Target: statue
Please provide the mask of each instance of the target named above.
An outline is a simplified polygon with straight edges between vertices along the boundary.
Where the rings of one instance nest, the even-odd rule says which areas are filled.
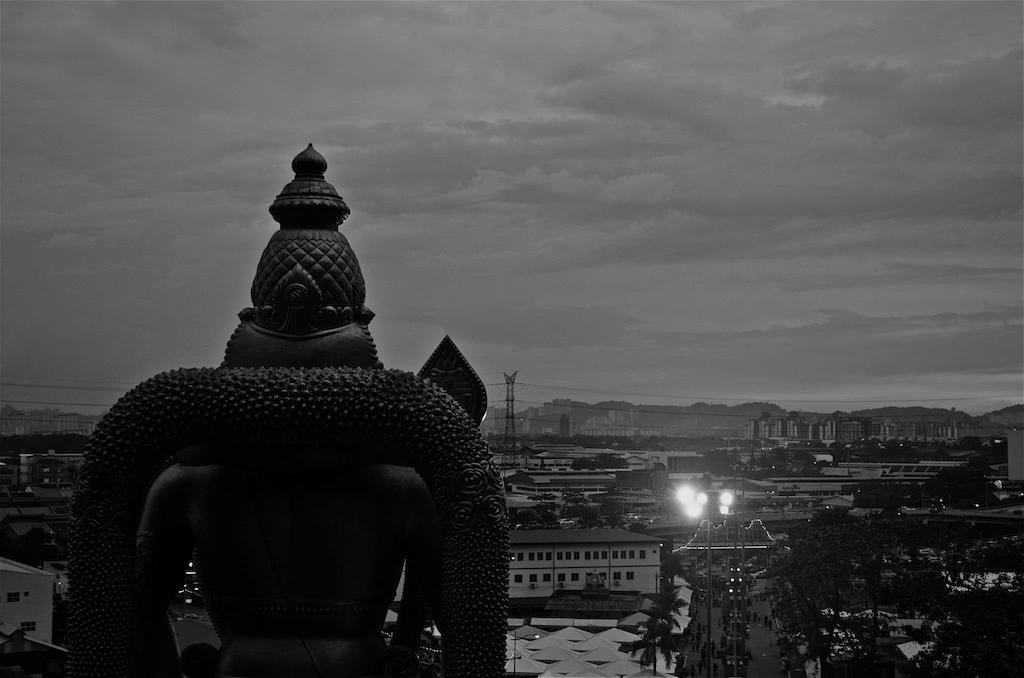
[[[340,228],[350,209],[324,177],[327,162],[310,146],[291,163],[295,174],[269,210],[280,226],[263,253],[252,288],[253,307],[243,310],[219,368],[180,369],[160,374],[135,387],[111,408],[90,440],[74,502],[70,546],[69,675],[73,677],[181,676],[181,664],[167,612],[194,551],[208,611],[222,642],[214,670],[218,677],[312,677],[415,676],[417,639],[429,612],[442,633],[443,663],[447,678],[496,678],[503,675],[509,553],[507,520],[501,481],[477,428],[487,397],[478,378],[447,336],[419,376],[383,368],[367,326],[374,315],[364,304],[365,288],[358,262]],[[380,631],[404,563],[406,583],[393,640],[388,646]]]

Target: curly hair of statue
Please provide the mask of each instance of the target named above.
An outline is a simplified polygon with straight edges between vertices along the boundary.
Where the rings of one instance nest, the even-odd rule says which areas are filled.
[[[130,676],[128,641],[135,555],[135,532],[146,491],[154,476],[172,459],[176,450],[199,441],[282,442],[317,445],[351,443],[354,437],[382,441],[382,450],[403,450],[427,484],[438,507],[443,531],[442,615],[448,622],[443,639],[444,672],[448,678],[484,678],[504,675],[504,641],[509,558],[508,529],[501,478],[489,459],[488,448],[464,410],[443,389],[403,371],[353,368],[220,368],[173,369],[143,382],[117,402],[90,439],[73,507],[71,594],[69,604],[70,676],[116,678]],[[209,610],[216,628],[218,610]]]

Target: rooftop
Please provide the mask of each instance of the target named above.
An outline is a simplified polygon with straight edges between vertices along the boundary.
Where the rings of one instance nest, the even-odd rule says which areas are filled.
[[[513,530],[510,534],[510,544],[562,544],[569,543],[573,544],[592,543],[660,543],[664,539],[657,537],[624,530],[598,528],[594,529],[555,529],[533,530]]]
[[[12,572],[26,574],[32,574],[52,577],[52,574],[43,570],[0,556],[0,572]]]

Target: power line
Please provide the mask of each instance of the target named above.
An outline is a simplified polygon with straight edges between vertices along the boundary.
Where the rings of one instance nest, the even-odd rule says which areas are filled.
[[[88,403],[57,401],[45,401],[19,400],[3,398],[1,402],[9,404],[23,404],[46,405],[88,406],[93,407],[110,407],[111,403]]]
[[[34,388],[55,389],[77,391],[108,391],[125,392],[131,389],[132,387],[90,385],[78,386],[50,383],[23,381],[0,381],[0,386],[8,386]]]
[[[898,399],[867,397],[856,399],[827,399],[815,397],[793,397],[779,398],[775,396],[750,396],[741,398],[718,396],[702,396],[682,394],[667,394],[645,393],[580,387],[564,385],[541,384],[528,382],[516,382],[521,385],[553,390],[571,391],[618,396],[651,397],[677,399],[681,400],[690,399],[697,401],[732,401],[744,403],[766,402],[770,399],[785,402],[796,402],[814,404],[843,403],[899,403],[944,402],[972,400],[1014,400],[1013,396],[994,395],[984,396],[971,396],[936,398],[912,398]],[[491,383],[486,386],[498,386],[503,384]]]
[[[634,408],[627,411],[648,414],[653,414],[693,416],[711,416],[730,417],[734,418],[741,417],[751,417],[752,415],[748,413],[699,412],[685,411],[681,412],[645,409],[641,408]],[[516,402],[538,405],[549,404],[519,399]],[[538,418],[518,417],[521,419],[536,421],[542,420]],[[503,403],[504,401],[496,401],[489,401],[489,404],[494,403]],[[585,406],[576,409],[588,409]],[[602,410],[607,408],[592,408]],[[678,406],[664,406],[667,407],[680,407]]]

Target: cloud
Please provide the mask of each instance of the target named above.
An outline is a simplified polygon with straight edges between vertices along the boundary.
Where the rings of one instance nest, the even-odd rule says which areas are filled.
[[[1024,279],[1024,273],[1021,269],[1008,266],[995,267],[966,265],[958,262],[921,264],[911,261],[891,262],[854,273],[823,276],[819,274],[801,273],[774,276],[773,278],[781,290],[789,292],[813,290],[832,290],[856,288],[874,288],[905,284],[922,285],[947,285],[986,284],[992,281],[1007,281],[1018,284]]]
[[[549,306],[540,301],[534,305],[507,303],[501,305],[498,318],[492,317],[490,308],[436,305],[431,312],[409,310],[399,315],[399,319],[408,320],[414,318],[446,326],[458,327],[460,335],[472,341],[494,345],[524,348],[569,350],[582,347],[614,346],[624,337],[636,319],[621,310],[599,305],[576,306],[558,305]]]
[[[354,210],[344,228],[363,264],[372,306],[398,337],[377,337],[396,356],[422,358],[417,336],[442,330],[463,335],[493,373],[509,362],[643,389],[642,382],[732,383],[758,374],[765,385],[834,374],[823,346],[840,347],[839,365],[855,380],[854,356],[878,376],[876,347],[902,357],[912,342],[875,332],[896,317],[954,313],[951,329],[902,328],[925,342],[922,354],[954,361],[954,347],[975,343],[994,361],[1012,364],[1017,354],[1003,329],[961,315],[1018,303],[1022,241],[1021,6],[1015,3],[163,3],[0,3],[0,116],[4,363],[33,364],[41,374],[110,379],[172,357],[189,364],[216,361],[273,223],[266,208],[290,177],[289,160],[311,140],[329,161],[328,177]],[[869,319],[848,325],[812,314],[826,305]],[[773,324],[804,329],[757,336],[730,334]],[[72,350],[62,343],[66,326],[88,328]],[[190,330],[157,332],[171,314]]]
[[[834,380],[921,374],[951,370],[974,373],[1018,373],[1024,369],[1024,350],[1018,341],[1022,327],[1022,307],[1009,308],[973,313],[944,313],[927,316],[891,317],[872,317],[841,310],[824,311],[818,322],[737,332],[673,333],[647,332],[643,337],[662,347],[686,345],[696,356],[716,362],[726,355],[732,356],[738,371],[753,376],[783,378],[785,371],[793,370]]]

